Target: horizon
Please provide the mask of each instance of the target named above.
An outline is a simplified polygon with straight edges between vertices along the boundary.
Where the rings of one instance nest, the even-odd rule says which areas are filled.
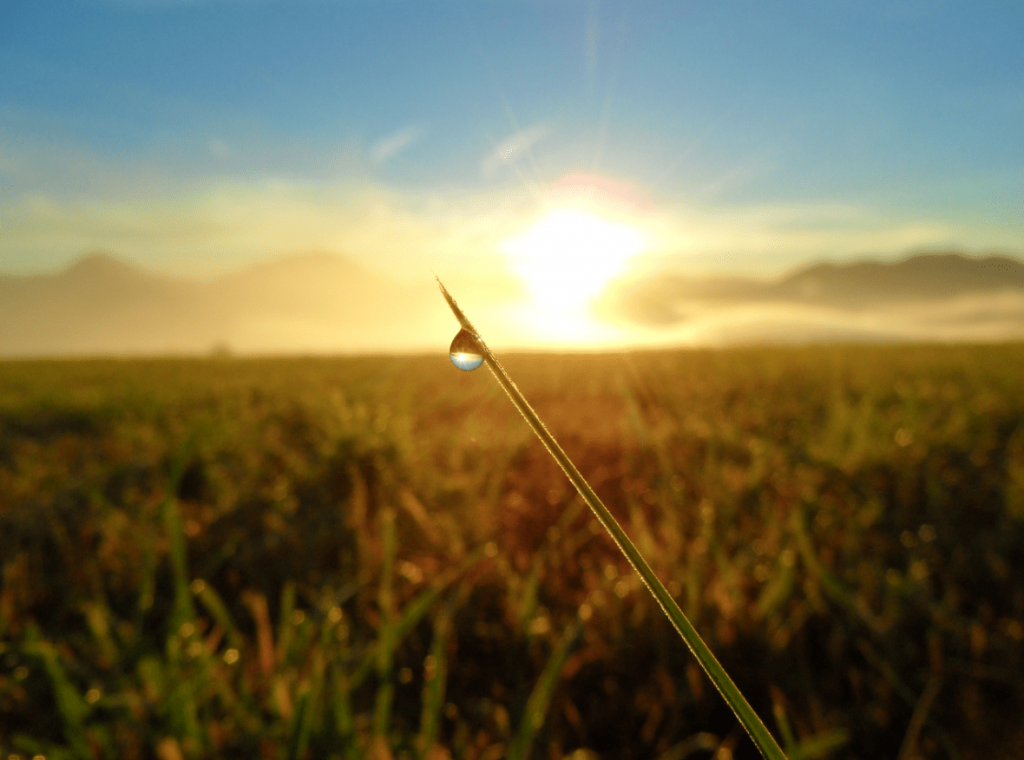
[[[488,342],[499,353],[546,351],[597,352],[764,344],[1005,342],[1024,339],[1024,259],[997,255],[972,257],[956,251],[910,254],[898,261],[813,262],[771,279],[720,277],[691,278],[667,270],[631,279],[613,279],[579,303],[564,301],[545,313],[530,290],[506,282],[503,290],[469,276],[446,282]],[[315,251],[246,266],[211,278],[182,278],[156,273],[108,253],[95,253],[54,274],[0,277],[0,323],[12,328],[0,333],[0,357],[214,355],[363,355],[443,353],[454,326],[431,276],[411,283],[389,279],[338,255]]]
[[[178,281],[198,284],[209,283],[250,270],[279,265],[298,260],[310,261],[323,258],[340,261],[373,271],[355,257],[328,250],[298,250],[281,254],[270,258],[241,262],[234,266],[217,272],[182,273],[168,272],[130,258],[112,250],[96,249],[86,251],[62,265],[51,269],[26,272],[0,270],[0,276],[15,279],[58,276],[90,261],[108,261],[125,266],[138,272]],[[768,274],[761,272],[742,274],[727,270],[710,270],[694,275],[694,279],[714,279],[722,277],[738,277],[755,281],[770,282],[786,278],[803,271],[819,267],[845,267],[866,264],[894,265],[918,258],[953,256],[979,261],[990,258],[1007,258],[1024,264],[1024,253],[993,249],[971,251],[963,249],[916,248],[884,255],[868,253],[846,257],[836,260],[826,258],[808,259]],[[658,270],[658,274],[676,274],[675,269]]]

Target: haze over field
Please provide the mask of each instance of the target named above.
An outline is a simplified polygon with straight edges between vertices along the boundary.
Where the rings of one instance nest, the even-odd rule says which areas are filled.
[[[496,347],[590,347],[819,339],[992,340],[1020,338],[1023,308],[1017,274],[1024,249],[1024,58],[1024,11],[1012,4],[951,2],[791,3],[780,9],[755,3],[449,2],[84,0],[53,4],[6,2],[0,13],[0,287],[0,354],[15,355],[209,351],[218,346],[241,352],[423,350],[447,343],[454,326],[433,286],[436,271]],[[935,258],[884,268],[923,252],[1004,257],[986,264]],[[929,265],[956,288],[928,292]]]
[[[106,254],[94,254],[56,275],[0,277],[0,356],[246,353],[368,353],[443,350],[454,331],[433,283],[404,284],[332,254],[312,253],[260,264],[206,280],[175,278],[143,271]],[[973,258],[948,253],[916,256],[897,263],[860,262],[842,265],[821,264],[798,269],[778,279],[696,278],[667,273],[610,282],[587,306],[589,340],[566,341],[556,321],[550,337],[540,342],[531,330],[530,314],[537,307],[527,291],[459,280],[464,304],[495,346],[553,348],[739,344],[756,342],[861,341],[989,341],[1024,339],[1024,263],[1008,257]]]

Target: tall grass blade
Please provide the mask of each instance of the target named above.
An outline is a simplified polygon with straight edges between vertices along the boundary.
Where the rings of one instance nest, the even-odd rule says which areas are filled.
[[[281,595],[277,639],[277,661],[279,665],[287,663],[292,645],[293,631],[292,615],[294,610],[296,593],[294,581],[289,580],[285,584]]]
[[[796,745],[790,754],[791,760],[817,760],[831,756],[849,742],[849,733],[843,729],[836,729],[809,737]]]
[[[447,649],[453,604],[458,595],[455,593],[435,619],[433,637],[429,654],[424,666],[424,680],[419,742],[421,751],[420,756],[425,759],[429,757],[437,741],[441,723],[441,715],[445,700],[447,681]]]
[[[209,584],[194,581],[191,587],[204,608],[225,631],[225,636],[228,646],[240,650],[243,646],[243,640],[232,617],[222,599]]]
[[[330,669],[331,683],[333,687],[330,702],[334,733],[346,747],[351,743],[354,729],[354,723],[351,699],[351,692],[348,675],[340,665],[333,664]]]
[[[518,618],[521,630],[526,630],[533,619],[538,606],[540,582],[544,558],[543,554],[537,553],[533,559],[519,603]]]
[[[309,682],[301,689],[290,735],[288,750],[288,760],[299,760],[305,756],[314,729],[314,713],[323,685],[325,666],[321,655],[317,653],[315,657]]]
[[[170,553],[175,589],[174,611],[171,617],[169,627],[172,634],[184,623],[192,620],[195,615],[189,587],[186,543],[177,500],[169,494],[163,505],[163,514],[165,527],[170,543]]]
[[[60,662],[56,648],[49,642],[42,639],[33,625],[27,631],[25,652],[39,658],[48,677],[53,691],[54,701],[63,726],[64,737],[70,746],[72,755],[77,758],[89,758],[93,756],[86,740],[85,729],[85,719],[89,709],[85,701],[71,682]]]
[[[152,609],[155,600],[157,563],[156,542],[152,540],[143,540],[141,543],[143,547],[143,566],[139,586],[137,609],[138,618],[137,625],[141,625],[142,617]]]
[[[580,622],[577,618],[565,631],[549,657],[548,661],[529,698],[517,731],[506,756],[508,760],[528,760],[530,751],[534,738],[543,725],[559,674],[582,630]]]
[[[378,680],[374,716],[374,734],[378,737],[385,738],[389,730],[394,687],[392,680],[393,651],[395,642],[394,627],[393,573],[396,548],[395,525],[395,514],[390,508],[382,511],[383,553],[383,565],[379,599],[380,619],[379,642],[376,667]]]
[[[175,495],[184,472],[186,457],[184,451],[176,457],[168,480],[167,491],[162,507],[164,525],[170,544],[170,556],[173,574],[175,591],[174,611],[171,617],[170,626],[171,636],[184,623],[194,620],[195,616],[188,576],[187,548],[180,510]]]
[[[745,729],[763,756],[769,760],[785,760],[786,756],[743,695],[688,620],[672,597],[610,512],[561,448],[452,297],[438,279],[441,292],[461,326],[476,338],[484,361],[513,403],[562,469],[641,578]]]
[[[447,586],[470,569],[485,557],[485,548],[480,548],[467,556],[456,568],[440,575],[431,586],[424,590],[403,608],[394,625],[391,636],[391,646],[397,646],[404,638],[432,608],[437,598]],[[379,639],[369,646],[363,659],[351,675],[349,685],[353,689],[357,688],[374,669],[378,661],[378,653],[383,642]]]
[[[288,760],[300,760],[305,754],[312,729],[312,710],[311,703],[314,697],[308,688],[302,692],[299,698],[290,734],[287,754]]]
[[[822,588],[829,597],[862,619],[875,634],[885,634],[889,626],[862,603],[846,588],[844,584],[825,568],[818,559],[813,547],[803,511],[797,507],[792,514],[792,523],[798,551],[811,575],[817,579]]]

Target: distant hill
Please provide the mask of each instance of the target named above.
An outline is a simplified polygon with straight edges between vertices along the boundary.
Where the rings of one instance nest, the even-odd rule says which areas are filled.
[[[639,324],[668,326],[685,320],[692,311],[706,308],[758,304],[794,304],[851,310],[862,310],[940,300],[987,293],[1024,290],[1024,263],[1017,259],[998,255],[974,258],[958,253],[930,253],[913,256],[897,262],[862,261],[846,264],[819,263],[799,269],[774,281],[762,281],[740,278],[688,278],[673,274],[662,274],[624,284],[609,292],[600,306],[603,314]]]
[[[325,253],[304,254],[256,265],[207,282],[185,280],[148,273],[106,253],[94,253],[57,274],[34,276],[0,276],[0,356],[194,353],[229,350],[250,353],[349,351],[370,352],[416,349],[433,342],[432,328],[440,335],[451,331],[450,316],[437,307],[437,294],[431,287],[411,290],[376,275],[341,256]]]
[[[942,299],[968,294],[1024,288],[1024,263],[1005,256],[973,258],[957,253],[935,253],[915,256],[895,263],[859,262],[845,265],[821,264],[797,271],[767,289],[770,297],[828,303],[853,308],[897,301]]]

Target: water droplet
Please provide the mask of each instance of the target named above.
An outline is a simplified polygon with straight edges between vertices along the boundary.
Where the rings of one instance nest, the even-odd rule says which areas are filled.
[[[480,367],[483,362],[482,350],[475,336],[463,328],[455,337],[450,347],[450,358],[453,364],[458,368],[465,371],[471,371]]]

